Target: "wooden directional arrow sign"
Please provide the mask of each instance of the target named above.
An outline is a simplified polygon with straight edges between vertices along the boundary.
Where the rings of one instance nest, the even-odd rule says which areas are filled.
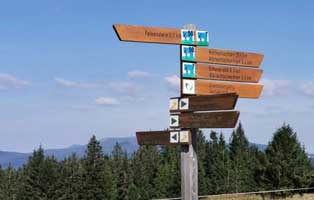
[[[241,67],[227,66],[209,65],[196,63],[186,62],[182,62],[182,77],[185,78],[210,79],[208,80],[234,81],[237,82],[248,82],[257,83],[260,79],[263,72],[263,71],[264,70]]]
[[[239,112],[237,111],[226,111],[222,112],[217,112],[195,113],[181,113],[177,115],[172,115],[171,114],[170,119],[175,119],[177,120],[175,122],[171,120],[170,120],[170,127],[173,128],[234,128],[237,122],[239,116]]]
[[[203,95],[214,94],[231,93],[235,93],[239,95],[239,97],[244,98],[259,98],[261,94],[263,87],[262,85],[252,84],[246,84],[230,82],[214,81],[201,80],[197,80],[183,79],[182,82],[182,94]]]
[[[221,94],[198,96],[194,96],[179,98],[174,98],[170,99],[170,112],[187,112],[202,111],[223,110],[230,110],[234,109],[235,106],[238,98],[238,95],[234,93],[229,93],[227,94]]]
[[[263,59],[263,55],[261,54],[245,52],[242,52],[227,50],[214,49],[202,48],[191,46],[182,46],[181,49],[181,60],[184,61],[199,62],[215,64],[231,65],[240,66],[253,67],[258,68],[260,65]]]
[[[139,145],[169,145],[174,144],[172,145],[185,144],[190,144],[191,142],[191,135],[190,131],[184,130],[182,131],[155,131],[141,132],[137,132],[136,134],[137,140]]]
[[[121,41],[140,42],[151,43],[174,44],[198,45],[199,46],[208,46],[209,36],[207,31],[198,31],[182,29],[166,28],[148,27],[144,26],[140,26],[126,25],[117,24],[112,26],[113,27],[118,37]]]

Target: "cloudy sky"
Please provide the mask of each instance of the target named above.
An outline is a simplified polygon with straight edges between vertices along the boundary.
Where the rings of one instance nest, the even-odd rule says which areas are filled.
[[[193,23],[200,29],[210,31],[210,47],[263,53],[265,57],[261,67],[264,71],[262,83],[266,86],[263,95],[259,100],[239,99],[237,109],[241,111],[240,119],[251,142],[266,143],[270,140],[274,131],[284,123],[288,123],[297,131],[300,141],[309,152],[314,152],[314,36],[314,3],[309,1],[198,1],[192,4],[187,1],[146,0],[138,1],[103,0],[87,1],[73,0],[19,1],[1,1],[0,15],[0,150],[28,152],[42,144],[46,148],[57,148],[86,143],[91,135],[95,133],[98,138],[111,137],[133,136],[136,130],[158,130],[168,127],[168,99],[178,95],[179,57],[179,46],[119,42],[111,26],[116,23],[180,28],[187,24]],[[227,139],[232,129],[223,130]]]

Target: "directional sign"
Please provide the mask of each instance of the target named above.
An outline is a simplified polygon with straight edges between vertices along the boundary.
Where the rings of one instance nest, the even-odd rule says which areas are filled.
[[[210,65],[195,63],[182,62],[182,77],[187,78],[207,79],[212,80],[232,81],[239,82],[248,82],[257,83],[260,79],[263,72],[263,70],[242,67],[226,66]]]
[[[207,31],[197,31],[184,29],[164,28],[151,27],[141,26],[127,25],[117,24],[112,26],[113,27],[118,37],[121,41],[141,42],[152,43],[175,44],[197,45],[200,46],[208,46],[209,36]]]
[[[189,105],[189,98],[181,98],[179,101],[179,110],[188,110],[190,106]]]
[[[191,135],[190,131],[184,130],[180,131],[155,131],[141,132],[137,132],[136,134],[137,140],[139,145],[168,145],[172,144],[173,145],[186,144],[190,144],[191,142]]]
[[[172,128],[234,128],[237,122],[239,116],[239,112],[237,111],[226,111],[222,112],[216,112],[194,113],[183,113],[176,115],[171,115],[172,117],[175,116],[179,118],[179,122],[177,126],[173,125]]]
[[[181,58],[183,61],[187,61],[207,63],[216,64],[231,65],[240,66],[253,67],[258,68],[260,65],[263,59],[263,55],[255,53],[243,52],[227,50],[214,49],[202,48],[191,46],[182,46],[181,51]]]
[[[179,123],[179,119],[178,116],[174,115],[172,116],[170,116],[170,127],[177,127]]]
[[[174,132],[170,132],[170,143],[179,143],[179,132],[177,131],[172,131]]]
[[[253,84],[248,84],[229,82],[218,81],[196,80],[189,80],[183,79],[183,86],[182,93],[185,94],[205,95],[212,94],[233,93],[235,93],[239,95],[239,97],[244,98],[259,98],[263,89],[263,85]],[[186,86],[186,82],[190,85],[192,85],[194,89],[195,90],[191,91],[187,90]]]
[[[235,106],[238,98],[238,95],[234,93],[230,93],[226,94],[216,94],[212,95],[196,96],[192,96],[180,98],[174,98],[170,99],[170,102],[175,101],[179,102],[179,107],[177,108],[170,109],[171,114],[172,113],[179,112],[186,112],[203,111],[224,110],[230,110],[234,109]]]

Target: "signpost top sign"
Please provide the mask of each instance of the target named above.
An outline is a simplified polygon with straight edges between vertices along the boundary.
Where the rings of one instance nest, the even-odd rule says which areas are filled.
[[[187,45],[208,46],[209,42],[209,36],[207,31],[194,30],[184,29],[164,28],[160,28],[143,26],[126,25],[118,24],[112,26],[113,27],[118,37],[121,41],[140,42],[153,43],[172,44],[176,44],[178,45],[182,44]]]

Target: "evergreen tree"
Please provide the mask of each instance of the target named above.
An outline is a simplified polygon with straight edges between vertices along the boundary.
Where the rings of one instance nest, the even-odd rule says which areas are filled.
[[[179,163],[180,157],[180,148],[177,146],[162,146],[161,149],[161,158],[159,164],[157,162],[157,169],[158,169],[156,177],[154,180],[155,189],[155,193],[154,197],[157,198],[175,197],[180,196],[180,161]]]
[[[209,194],[209,184],[208,175],[206,175],[206,171],[208,171],[208,162],[206,162],[207,157],[208,159],[208,153],[207,155],[206,149],[208,145],[208,141],[206,140],[205,136],[201,130],[197,130],[197,145],[196,152],[197,150],[198,168],[198,181],[199,195],[205,195]]]
[[[86,200],[91,200],[89,199],[97,200],[101,200],[105,199],[105,195],[106,196],[104,192],[105,190],[103,182],[105,181],[103,175],[103,159],[104,159],[103,155],[102,148],[97,140],[95,136],[92,136],[87,146],[86,154],[84,158],[83,159],[83,192],[84,190],[83,199]]]
[[[61,162],[60,169],[59,173],[60,173],[59,179],[57,183],[58,187],[56,191],[56,195],[58,200],[73,200],[82,199],[84,193],[82,185],[83,185],[82,174],[83,174],[82,169],[82,165],[80,161],[78,159],[75,154],[70,155],[68,158]]]
[[[304,149],[299,142],[297,138],[297,135],[289,125],[284,125],[276,131],[271,141],[268,145],[266,150],[266,154],[268,162],[266,176],[268,188],[269,189],[301,188],[309,186],[310,168],[310,163],[306,153]]]
[[[10,165],[6,168],[8,169],[2,169],[0,165],[0,199],[3,200],[16,199],[17,193],[17,188],[18,184],[17,179],[17,174],[14,168]]]
[[[122,151],[121,145],[117,143],[114,147],[112,152],[111,161],[111,165],[114,181],[116,185],[116,199],[120,200],[124,200],[128,199],[128,186],[129,182],[128,171],[129,165],[128,160],[127,153]]]
[[[230,177],[230,192],[236,192],[234,193],[242,192],[251,191],[252,187],[252,181],[254,181],[254,178],[253,173],[250,168],[251,167],[250,162],[251,162],[250,147],[249,143],[246,137],[241,123],[240,123],[236,129],[232,134],[231,138],[230,147],[231,170]]]
[[[224,193],[228,191],[229,183],[229,162],[230,164],[226,143],[222,134],[221,133],[219,137],[217,133],[218,132],[212,131],[210,134],[210,141],[207,146],[206,151],[206,165],[208,181],[208,187],[209,189],[208,194],[215,194]]]
[[[130,167],[132,172],[131,175],[132,182],[135,186],[128,190],[133,193],[130,196],[136,196],[143,200],[148,199],[152,199],[150,198],[156,197],[156,190],[154,184],[154,179],[156,178],[160,161],[160,157],[159,152],[156,146],[145,145],[140,147],[134,154],[132,158]],[[138,192],[136,194],[133,192]]]
[[[17,199],[26,200],[35,200],[52,199],[53,194],[52,194],[55,181],[55,175],[53,167],[50,162],[55,162],[55,159],[45,161],[44,151],[41,146],[39,149],[34,151],[32,155],[29,159],[27,165],[24,167],[22,175],[23,178],[21,179],[22,183],[19,190]]]

